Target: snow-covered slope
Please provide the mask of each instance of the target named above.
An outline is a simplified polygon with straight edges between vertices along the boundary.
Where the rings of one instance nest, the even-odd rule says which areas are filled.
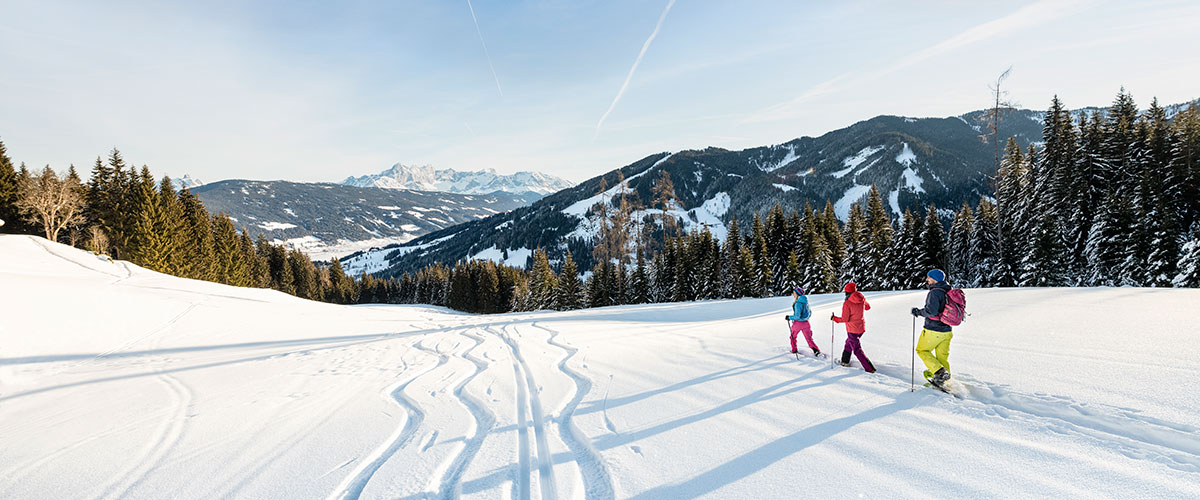
[[[956,332],[950,356],[964,401],[921,387],[910,393],[911,306],[922,302],[923,292],[871,294],[864,345],[880,372],[871,374],[785,353],[787,298],[618,307],[569,312],[474,316],[414,306],[347,307],[307,302],[272,291],[244,289],[168,277],[32,237],[0,235],[0,300],[7,312],[0,333],[0,498],[709,498],[1196,498],[1200,496],[1200,418],[1196,410],[1198,290],[1034,289],[969,290],[971,317]],[[840,303],[838,296],[813,296],[814,330],[823,349],[830,344],[829,314]]]
[[[518,194],[531,193],[543,196],[574,186],[572,182],[544,173],[523,171],[507,175],[498,174],[493,168],[475,171],[457,171],[453,169],[436,169],[429,165],[419,166],[409,166],[398,163],[380,173],[348,178],[341,182],[350,186],[449,192],[461,194],[485,194],[501,191]]]

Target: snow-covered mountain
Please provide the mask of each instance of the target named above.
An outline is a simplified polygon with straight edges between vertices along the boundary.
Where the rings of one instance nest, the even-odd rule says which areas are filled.
[[[204,182],[198,179],[192,178],[189,174],[185,174],[181,177],[172,179],[175,189],[179,190],[186,189],[193,189],[204,185]]]
[[[429,165],[419,166],[409,166],[398,163],[381,173],[347,178],[341,184],[362,187],[375,187],[391,189],[403,189],[446,192],[462,194],[485,194],[501,191],[517,194],[532,193],[543,196],[571,187],[573,183],[548,174],[522,171],[507,175],[498,174],[494,169],[488,169],[476,171],[459,171],[452,169],[436,169]]]
[[[611,205],[618,190],[618,169],[627,180],[626,194],[643,209],[635,214],[635,221],[658,214],[650,189],[664,172],[671,177],[679,204],[673,212],[687,228],[708,227],[717,238],[723,238],[729,221],[736,216],[746,231],[752,218],[779,203],[789,213],[811,202],[819,211],[829,200],[838,216],[845,220],[854,204],[862,202],[874,184],[893,217],[911,208],[919,212],[933,203],[945,217],[966,202],[976,204],[982,196],[991,195],[994,170],[993,146],[979,137],[986,128],[980,111],[942,118],[878,116],[817,137],[802,137],[784,143],[735,151],[718,148],[656,153],[510,212],[432,233],[407,244],[375,251],[373,255],[350,256],[356,261],[371,262],[370,270],[395,277],[434,262],[450,263],[465,258],[488,258],[519,267],[532,249],[544,248],[552,260],[562,258],[569,249],[582,270],[591,268],[591,240],[598,226],[593,207],[599,201]],[[1022,147],[1042,140],[1044,111],[1014,109],[1001,124],[1001,137],[1014,137]],[[609,187],[602,195],[597,193],[602,184]]]
[[[395,189],[363,188],[338,184],[299,183],[280,181],[225,180],[191,189],[211,213],[228,213],[238,226],[245,228],[253,235],[263,234],[267,239],[304,251],[315,260],[326,260],[366,249],[406,242],[422,235],[461,223],[508,211],[541,197],[532,193],[518,194],[499,192],[477,195]]]
[[[917,384],[912,393],[911,308],[924,302],[924,291],[870,293],[864,349],[878,370],[873,374],[787,353],[787,330],[777,319],[790,309],[789,298],[726,300],[481,316],[424,306],[342,306],[306,301],[278,292],[175,278],[31,236],[0,235],[0,303],[17,312],[0,323],[0,498],[465,498],[691,499],[696,498],[1200,498],[1200,413],[1196,412],[1199,343],[1193,341],[1199,290],[1118,288],[967,290],[972,315],[956,330],[950,353],[961,401]],[[810,296],[814,330],[825,332],[842,299],[840,294]],[[841,327],[815,337],[822,349],[839,354],[845,337]]]

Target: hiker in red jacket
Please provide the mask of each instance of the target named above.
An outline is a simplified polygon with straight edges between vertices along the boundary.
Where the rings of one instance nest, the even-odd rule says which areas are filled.
[[[849,281],[844,288],[846,298],[843,304],[841,318],[835,314],[831,315],[831,321],[846,324],[847,337],[841,360],[842,366],[849,366],[851,352],[855,355],[866,372],[875,373],[875,368],[862,350],[861,343],[861,338],[865,330],[864,311],[869,310],[870,306],[863,295],[857,291],[857,284]]]

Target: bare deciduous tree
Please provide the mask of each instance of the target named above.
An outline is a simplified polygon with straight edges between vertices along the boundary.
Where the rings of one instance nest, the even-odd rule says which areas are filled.
[[[86,237],[86,248],[95,254],[99,255],[108,252],[109,240],[106,234],[99,225],[92,225],[87,228]]]
[[[988,85],[994,99],[992,107],[982,113],[981,120],[988,125],[988,133],[979,135],[981,140],[985,144],[990,141],[994,148],[994,169],[998,170],[1000,155],[999,126],[1005,116],[1015,108],[1018,104],[1008,99],[1008,92],[1001,89],[1003,82],[1010,76],[1012,68],[1011,66],[999,75],[994,84]]]
[[[20,211],[30,222],[42,225],[47,239],[57,241],[60,231],[69,225],[78,224],[84,221],[82,214],[84,205],[82,185],[69,177],[60,179],[48,165],[40,172],[22,180],[20,190],[20,197],[17,204]]]

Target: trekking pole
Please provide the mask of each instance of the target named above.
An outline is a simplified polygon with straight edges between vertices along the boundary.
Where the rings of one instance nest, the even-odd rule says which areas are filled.
[[[832,354],[834,351],[834,333],[835,327],[833,321],[831,321],[831,335],[830,354],[829,359],[830,357],[830,368],[833,369],[833,358]]]
[[[910,352],[910,392],[915,392],[915,326],[916,316],[914,316],[912,322],[912,344],[913,348]]]
[[[791,331],[792,321],[786,318],[785,317],[785,321],[786,321],[788,325],[789,335],[789,341],[790,339],[790,333]],[[794,355],[796,360],[799,360],[798,352],[793,352]]]

